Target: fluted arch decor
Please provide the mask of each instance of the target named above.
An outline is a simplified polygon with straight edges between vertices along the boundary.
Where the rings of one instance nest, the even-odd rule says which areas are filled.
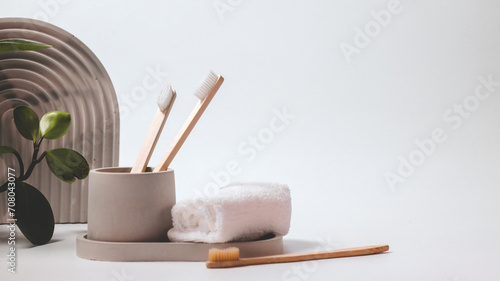
[[[72,124],[69,132],[62,138],[41,144],[44,151],[58,147],[70,148],[82,153],[92,168],[117,166],[119,149],[119,112],[116,94],[107,72],[92,51],[73,35],[53,25],[37,20],[21,18],[0,18],[0,39],[24,39],[51,45],[52,48],[36,51],[24,51],[0,53],[0,145],[9,145],[18,150],[27,164],[31,159],[33,144],[20,136],[15,127],[13,119],[13,108],[18,105],[29,105],[40,117],[47,112],[57,110],[69,112],[72,118]],[[45,163],[40,163],[27,182],[40,189],[52,205],[56,223],[87,222],[87,209],[88,179],[68,184],[57,179],[50,171]],[[16,168],[18,164],[13,157],[0,158],[0,180],[3,184],[6,180],[8,167]],[[6,208],[0,208],[0,218],[2,223],[7,222]],[[4,192],[0,197],[0,206],[5,206],[6,198]]]

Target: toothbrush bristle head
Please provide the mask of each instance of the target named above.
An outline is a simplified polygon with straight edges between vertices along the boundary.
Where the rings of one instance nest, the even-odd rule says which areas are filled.
[[[228,247],[230,248],[221,249],[213,248],[209,250],[209,254],[208,261],[213,262],[228,261],[232,261],[239,260],[240,252],[239,253],[239,248],[235,247]]]
[[[194,94],[199,100],[203,101],[208,95],[217,82],[219,76],[214,72],[210,71],[207,75],[202,81],[202,84]]]
[[[162,90],[159,96],[157,101],[159,109],[163,112],[167,109],[172,100],[174,93],[174,91],[170,84],[168,85],[166,85]]]

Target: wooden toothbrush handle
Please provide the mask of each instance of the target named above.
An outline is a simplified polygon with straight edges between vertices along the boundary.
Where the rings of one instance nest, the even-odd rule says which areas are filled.
[[[176,98],[176,93],[173,89],[171,101],[168,106],[163,113],[160,109],[158,109],[152,122],[148,132],[134,164],[131,170],[131,173],[141,173],[145,171],[148,163],[151,157],[155,147],[159,139],[165,123],[168,117]]]
[[[273,256],[261,257],[253,259],[248,259],[251,263],[249,264],[264,263],[291,262],[324,259],[334,258],[355,256],[366,255],[384,252],[389,249],[389,245],[379,245],[377,246],[368,246],[352,248],[335,250],[318,252],[313,253],[291,254],[277,255]],[[239,260],[245,260],[244,258]]]
[[[158,109],[154,119],[151,125],[147,135],[140,150],[135,162],[131,169],[131,173],[140,173],[144,172],[149,161],[155,146],[158,140],[163,127],[166,121],[165,115],[162,111]]]
[[[288,254],[251,258],[243,258],[235,261],[213,262],[213,267],[228,267],[263,264],[281,263],[303,261],[313,260],[334,258],[356,256],[366,255],[380,253],[389,250],[389,245],[378,245],[376,246],[369,246],[335,250],[311,253],[293,254]]]
[[[173,160],[179,150],[200,118],[210,102],[220,87],[224,80],[224,78],[219,75],[216,83],[207,96],[203,101],[199,101],[184,124],[165,154],[160,161],[160,163],[154,168],[154,172],[163,171],[167,169]]]

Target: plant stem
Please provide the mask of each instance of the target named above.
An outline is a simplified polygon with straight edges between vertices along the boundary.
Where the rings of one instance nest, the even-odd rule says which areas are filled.
[[[45,150],[40,157],[35,161],[36,164],[40,163],[46,155],[46,154]]]
[[[22,159],[20,155],[17,151],[14,151],[13,153],[16,157],[19,163],[20,171],[19,178],[23,177],[24,175],[24,165]]]
[[[19,180],[23,181],[28,179],[31,175],[36,165],[37,164],[45,157],[46,153],[47,152],[43,152],[39,159],[38,157],[37,159],[40,148],[40,145],[43,139],[42,137],[38,143],[36,141],[34,144],[34,150],[32,160],[26,172],[27,173],[20,177],[19,176]]]

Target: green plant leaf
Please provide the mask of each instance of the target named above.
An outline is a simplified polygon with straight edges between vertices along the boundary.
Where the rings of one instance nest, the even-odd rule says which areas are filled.
[[[40,123],[40,132],[41,136],[47,139],[56,139],[61,137],[65,135],[68,131],[70,127],[71,123],[71,117],[69,113],[60,111],[52,111],[47,113],[41,118]]]
[[[15,149],[9,146],[0,146],[0,155],[2,155],[8,153],[15,153],[16,151]]]
[[[17,51],[39,50],[42,49],[50,48],[52,46],[44,44],[26,40],[16,39],[3,39],[5,40],[0,40],[0,52]]]
[[[15,210],[15,219],[17,219],[16,223],[21,231],[30,242],[35,245],[40,245],[48,243],[53,235],[55,223],[53,213],[50,204],[43,194],[36,188],[24,182],[16,181]]]
[[[21,135],[25,138],[29,140],[33,140],[35,142],[38,135],[39,125],[39,119],[37,115],[30,107],[24,106],[17,106],[14,110],[14,121],[17,129]]]
[[[54,175],[60,179],[65,182],[71,183],[78,179],[82,179],[86,178],[89,172],[89,166],[86,160],[82,155],[75,151],[70,149],[61,148],[57,149],[46,151],[46,160],[47,164]]]

